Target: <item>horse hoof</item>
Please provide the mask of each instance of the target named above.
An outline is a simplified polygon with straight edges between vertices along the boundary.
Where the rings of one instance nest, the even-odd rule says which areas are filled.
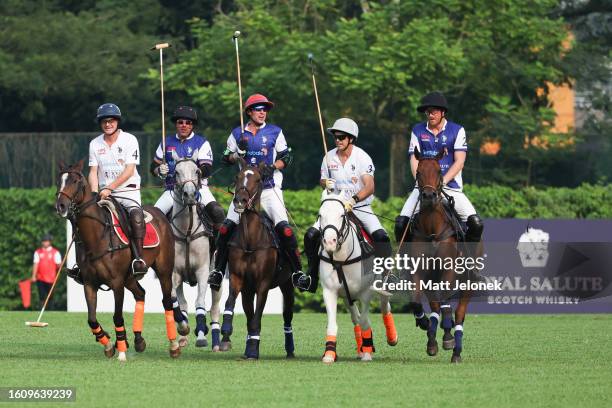
[[[196,343],[196,347],[206,347],[208,346],[208,342],[205,336],[201,338],[197,338]]]
[[[173,358],[177,358],[180,356],[181,352],[180,346],[175,349],[172,348],[172,346],[169,350],[170,357]]]
[[[253,355],[247,356],[249,355],[243,355],[242,358],[243,360],[248,361],[256,361],[260,358],[257,356]]]
[[[427,344],[427,353],[429,356],[433,356],[437,355],[438,351],[438,344],[436,340],[429,340]]]
[[[361,356],[361,361],[365,362],[369,362],[372,361],[373,358],[372,353],[366,352],[364,352],[362,358]]]
[[[190,330],[190,328],[188,324],[184,321],[183,321],[177,324],[177,330],[179,334],[183,336],[187,336],[189,334]]]
[[[221,350],[220,351],[220,346],[218,345],[216,345],[212,347],[212,352],[220,352]]]
[[[146,343],[144,339],[144,338],[140,337],[142,338],[135,340],[135,344],[134,344],[136,352],[143,352],[146,348]]]
[[[286,355],[286,359],[295,359],[295,355],[294,353],[290,353]]]
[[[462,361],[462,359],[460,355],[453,354],[451,358],[451,363],[461,363]]]
[[[188,341],[187,337],[181,336],[179,339],[178,343],[180,348],[183,348],[187,346],[188,345]]]
[[[111,358],[114,356],[115,352],[115,348],[113,344],[109,343],[109,348],[105,347],[104,352],[104,353],[107,358]]]
[[[336,361],[334,357],[334,356],[323,355],[322,362],[326,364],[332,364]]]
[[[118,361],[124,362],[127,361],[126,354],[125,352],[119,352],[118,357],[117,356]]]
[[[453,336],[451,335],[447,336],[445,335],[443,339],[443,349],[446,350],[450,350],[454,349],[455,345],[455,340]]]
[[[222,341],[220,345],[220,351],[222,352],[226,352],[231,350],[232,348],[231,342],[227,341],[229,342]]]
[[[398,341],[398,337],[396,336],[393,340],[387,339],[387,343],[389,346],[393,346],[397,345]]]

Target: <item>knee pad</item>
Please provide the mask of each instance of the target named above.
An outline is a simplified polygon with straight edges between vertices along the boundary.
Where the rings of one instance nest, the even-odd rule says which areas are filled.
[[[400,242],[404,233],[405,230],[409,223],[410,219],[410,217],[406,216],[401,216],[401,215],[395,218],[395,226],[394,230],[396,242]],[[407,234],[403,241],[408,241],[408,234]]]
[[[306,232],[304,236],[304,248],[306,255],[310,258],[318,255],[318,250],[320,245],[321,233],[319,229],[312,227],[310,227]]]
[[[468,217],[466,222],[468,229],[468,233],[470,237],[476,238],[480,238],[484,229],[484,225],[481,219],[477,213]]]
[[[221,226],[219,230],[215,244],[217,248],[224,245],[228,241],[231,236],[236,225],[232,220],[226,219]]]
[[[215,224],[219,224],[223,222],[225,218],[225,213],[223,209],[219,203],[215,201],[212,201],[205,206],[205,208],[208,214],[211,219]]]
[[[297,240],[293,231],[293,230],[287,221],[281,221],[275,226],[275,230],[278,235],[281,242],[289,245],[292,249],[297,247]]]
[[[390,257],[392,250],[390,242],[390,238],[384,229],[380,229],[373,232],[371,236],[375,244],[375,254],[380,257]]]

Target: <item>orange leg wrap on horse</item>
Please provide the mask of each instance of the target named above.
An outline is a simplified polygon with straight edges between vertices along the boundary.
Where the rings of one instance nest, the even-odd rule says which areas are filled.
[[[361,326],[358,324],[354,326],[354,332],[357,349],[358,354],[359,353],[361,349],[362,345],[362,333]]]
[[[133,332],[142,332],[143,328],[144,312],[144,301],[137,301],[135,307],[134,317],[133,322]]]
[[[167,336],[170,341],[175,341],[177,336],[176,326],[175,324],[173,311],[171,310],[166,310],[165,313],[165,317]]]
[[[386,331],[386,335],[388,342],[393,343],[397,342],[397,333],[395,325],[393,316],[391,312],[386,313],[388,314],[383,315],[383,319]]]
[[[99,342],[104,346],[106,346],[109,342],[110,341],[108,337],[104,336],[103,336],[100,338],[95,340]],[[98,335],[102,330],[102,328],[103,327],[99,326],[96,328],[91,330],[94,335]]]
[[[127,343],[125,339],[119,339],[119,337],[121,337],[125,338],[125,329],[122,325],[121,327],[116,327],[115,329],[118,338],[116,342],[116,349],[120,352],[126,352],[127,350]]]
[[[362,338],[363,344],[361,348],[361,352],[373,353],[374,351],[373,341],[372,336],[372,330],[373,329],[369,328],[366,330],[362,331]]]
[[[336,349],[336,341],[337,337],[335,336],[327,335],[326,338],[326,350],[324,354],[324,358],[325,356],[333,358],[334,362],[337,358]]]

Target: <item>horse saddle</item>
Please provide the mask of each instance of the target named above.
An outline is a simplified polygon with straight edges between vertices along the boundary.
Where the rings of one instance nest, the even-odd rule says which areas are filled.
[[[97,204],[102,208],[106,208],[111,217],[114,232],[123,244],[129,244],[129,238],[125,231],[129,231],[128,215],[123,207],[110,200],[100,200]],[[144,219],[146,226],[146,230],[143,245],[144,248],[153,248],[159,246],[160,242],[159,235],[155,227],[151,222],[153,220],[153,216],[148,212],[143,209]]]
[[[362,253],[362,258],[367,258],[371,256],[374,252],[374,243],[373,239],[369,233],[368,233],[363,224],[356,215],[352,212],[348,212],[349,221],[353,222],[357,228],[358,232],[357,236],[359,240]]]
[[[451,227],[450,236],[454,236],[458,242],[465,242],[465,235],[467,231],[467,227],[465,223],[461,221],[461,219],[454,207],[454,203],[451,196],[451,200],[446,199],[442,201],[442,206],[446,217]],[[416,226],[421,215],[421,213],[417,213],[414,218],[411,229],[412,234],[420,235],[418,231],[416,231]]]

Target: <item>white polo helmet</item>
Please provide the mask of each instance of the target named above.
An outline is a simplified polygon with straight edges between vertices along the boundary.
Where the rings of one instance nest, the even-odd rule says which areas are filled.
[[[359,130],[357,123],[353,120],[349,118],[340,118],[335,121],[333,126],[326,129],[332,136],[334,131],[340,131],[352,136],[356,139],[358,138]]]

